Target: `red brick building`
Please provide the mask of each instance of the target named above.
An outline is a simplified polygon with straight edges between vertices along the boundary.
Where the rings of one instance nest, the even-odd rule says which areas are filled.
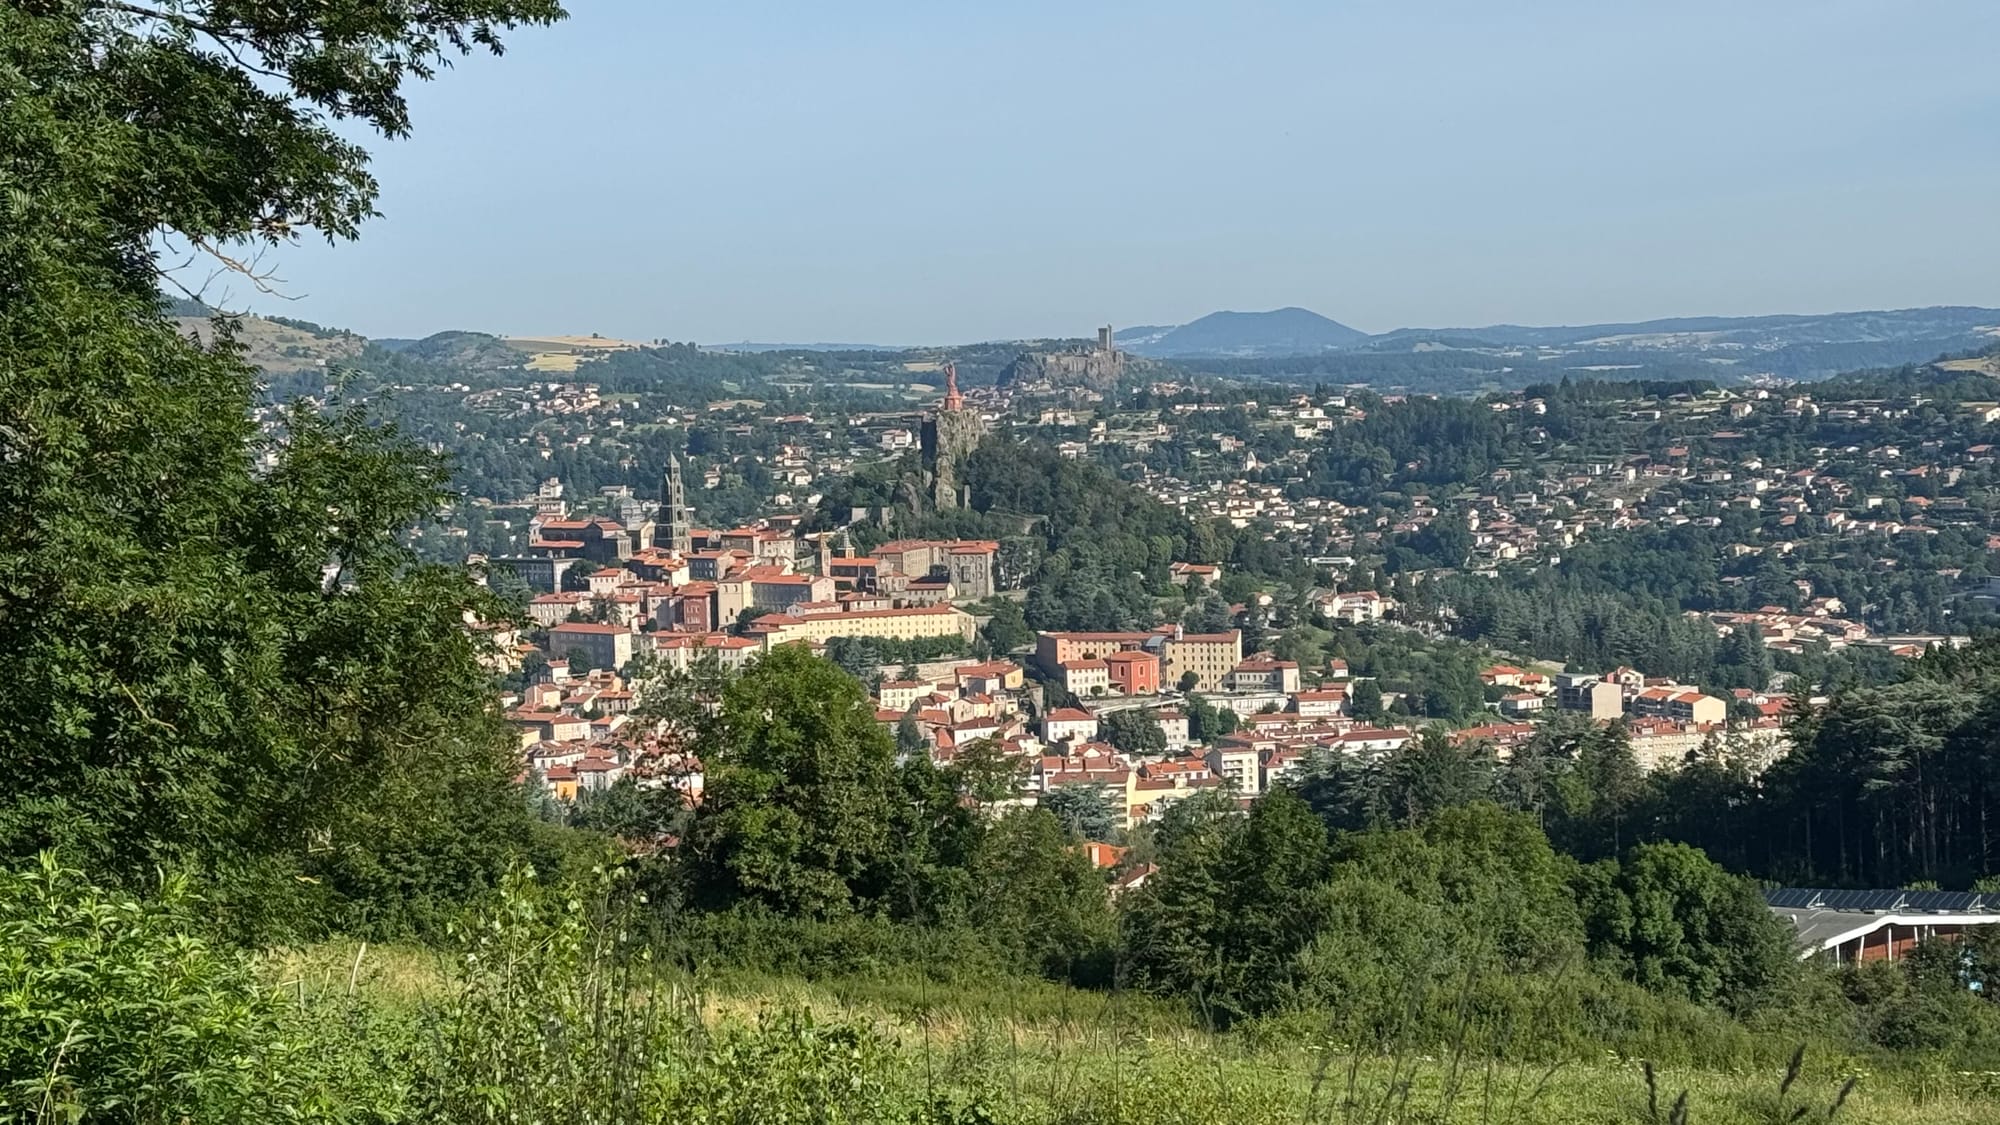
[[[1111,685],[1123,695],[1154,695],[1160,691],[1160,659],[1152,653],[1144,651],[1119,651],[1106,655],[1103,659],[1108,666]]]

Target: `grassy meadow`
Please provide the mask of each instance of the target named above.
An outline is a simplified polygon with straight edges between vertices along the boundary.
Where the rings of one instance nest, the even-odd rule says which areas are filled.
[[[873,973],[812,980],[742,971],[699,973],[663,969],[632,985],[636,1005],[707,1044],[779,1041],[841,1044],[838,1053],[880,1087],[879,1115],[828,1106],[825,1121],[940,1120],[973,1122],[1360,1123],[1575,1125],[1647,1122],[1706,1124],[1839,1121],[1891,1125],[1983,1125],[2000,1120],[2000,1075],[1968,1074],[1915,1064],[1878,1072],[1865,1060],[1806,1050],[1789,1083],[1784,1049],[1730,1066],[1660,1066],[1649,1080],[1646,1060],[1616,1056],[1532,1062],[1429,1049],[1353,1052],[1303,1012],[1217,1035],[1205,1031],[1179,1006],[1132,993],[1084,991],[1028,978],[978,985],[936,983],[921,973]],[[337,943],[267,955],[266,979],[302,1009],[350,1001],[389,1026],[462,1004],[461,969],[452,956],[432,950]],[[764,1061],[778,1066],[790,1046]],[[910,1118],[907,1106],[931,1107]]]

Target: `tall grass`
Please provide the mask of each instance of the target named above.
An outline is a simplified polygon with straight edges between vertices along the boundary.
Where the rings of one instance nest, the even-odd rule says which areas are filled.
[[[1817,1122],[1958,1125],[1997,1119],[1980,1076],[1862,1077],[1796,1048],[1772,1062],[1752,1052],[1734,1070],[1714,1065],[1648,1066],[1636,1057],[1584,1056],[1540,1042],[1591,990],[1516,993],[1467,973],[1450,992],[1408,989],[1398,1018],[1331,1005],[1289,1012],[1219,1036],[1168,1005],[1118,992],[1085,993],[938,961],[899,978],[888,959],[853,972],[702,966],[665,956],[653,913],[621,891],[574,895],[514,879],[492,907],[457,929],[452,947],[434,952],[337,945],[270,955],[259,963],[191,937],[192,917],[91,887],[54,869],[0,885],[0,1121],[3,1125],[330,1123],[345,1125],[545,1125],[931,1123],[938,1125],[1278,1125],[1677,1123],[1681,1125]],[[940,960],[956,947],[952,938],[914,933],[892,938]],[[1363,1023],[1390,1033],[1357,1040]]]
[[[465,928],[452,956],[376,951],[325,947],[278,962],[298,981],[332,1051],[408,1075],[397,1098],[373,1091],[384,1122],[959,1122],[1086,1125],[1156,1122],[1335,1125],[1621,1122],[1690,1125],[1831,1121],[1940,1124],[1994,1121],[1991,1105],[1949,1090],[1931,1091],[1922,1104],[1898,1081],[1858,1082],[1834,1061],[1765,1039],[1713,1039],[1714,1027],[1677,1025],[1685,1006],[1644,1007],[1641,1000],[1584,972],[1540,981],[1463,972],[1440,993],[1428,981],[1399,997],[1400,1014],[1303,1007],[1218,1036],[1172,1004],[1119,992],[1087,992],[1012,976],[981,960],[951,961],[957,935],[880,931],[871,923],[765,928],[742,919],[711,923],[699,957],[682,938],[663,938],[610,900],[554,896],[525,884],[510,888],[499,909]],[[1609,1053],[1566,1025],[1588,1011],[1633,1049],[1660,1045],[1660,1053]],[[866,935],[853,954],[836,956],[831,949],[856,932]],[[759,942],[728,958],[719,951],[731,941]],[[792,948],[769,947],[773,932],[797,938]],[[1716,1055],[1716,1043],[1743,1046],[1733,1059]],[[1673,1047],[1679,1033],[1709,1045]]]

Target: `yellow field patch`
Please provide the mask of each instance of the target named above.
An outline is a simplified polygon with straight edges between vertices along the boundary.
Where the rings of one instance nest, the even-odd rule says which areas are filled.
[[[1950,371],[1964,371],[2000,377],[2000,356],[1985,356],[1945,361],[1937,364],[1940,369]]]
[[[542,336],[507,336],[501,337],[503,343],[520,350],[532,352],[570,350],[624,350],[640,348],[646,346],[639,342],[594,336],[562,335],[546,335]]]
[[[573,373],[577,368],[581,358],[578,354],[571,352],[543,352],[532,355],[524,365],[526,370],[540,372]]]
[[[574,373],[583,358],[614,351],[639,349],[646,345],[627,340],[583,335],[548,335],[544,336],[507,336],[499,338],[506,346],[529,356],[525,369],[533,372]]]

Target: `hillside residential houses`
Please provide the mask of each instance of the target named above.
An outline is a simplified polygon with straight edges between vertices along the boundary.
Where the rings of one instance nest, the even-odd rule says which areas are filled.
[[[1106,695],[1111,689],[1110,665],[1105,658],[1087,658],[1063,662],[1058,667],[1061,686],[1069,694],[1081,697]],[[1137,654],[1143,659],[1155,659],[1143,654]]]
[[[1241,800],[1255,797],[1314,757],[1324,755],[1375,756],[1401,748],[1417,735],[1411,728],[1374,726],[1344,714],[1345,690],[1300,689],[1295,665],[1261,656],[1235,660],[1252,692],[1204,696],[1215,707],[1251,699],[1259,706],[1242,709],[1244,728],[1202,746],[1193,741],[1188,714],[1175,705],[1156,705],[1157,694],[1077,694],[1077,705],[1050,707],[1031,723],[1036,685],[1020,666],[1006,661],[948,662],[916,680],[888,679],[877,690],[877,718],[886,728],[901,730],[913,723],[935,759],[946,763],[974,741],[987,740],[1003,755],[1021,762],[1016,804],[1031,804],[1050,791],[1072,785],[1100,789],[1124,826],[1143,823],[1191,794],[1220,789]],[[1036,653],[1054,664],[1041,669],[1047,683],[1057,687],[1121,654],[1138,661],[1161,663],[1173,633],[1042,634]],[[1103,740],[1106,714],[1138,709],[1160,727],[1165,750],[1158,755],[1129,756]]]
[[[604,491],[620,518],[572,516],[559,481],[544,484],[524,551],[485,559],[488,573],[507,572],[530,588],[526,614],[539,631],[507,654],[517,669],[528,653],[542,656],[535,683],[506,712],[520,734],[524,773],[561,801],[632,775],[649,784],[676,784],[698,798],[698,769],[649,763],[644,740],[654,732],[631,727],[632,689],[604,687],[642,658],[682,671],[706,660],[736,670],[777,644],[804,643],[817,650],[845,637],[891,644],[918,643],[963,650],[976,634],[979,620],[954,603],[998,593],[997,542],[906,539],[881,545],[869,558],[796,536],[796,521],[772,520],[755,526],[715,529],[671,525],[623,487]],[[886,680],[877,715],[895,723],[915,711],[923,738],[942,756],[976,739],[1026,733],[1021,715],[1032,692],[1016,663],[961,660],[958,683]],[[1116,683],[1121,694],[1158,692],[1156,653],[1120,664]],[[684,486],[676,480],[662,485],[661,517],[676,499],[685,520]]]
[[[1264,691],[1291,694],[1300,690],[1299,668],[1297,662],[1263,658],[1252,658],[1241,661],[1223,678],[1222,689],[1232,692]]]
[[[1374,591],[1363,591],[1348,593],[1331,593],[1324,596],[1318,603],[1320,614],[1329,619],[1350,624],[1361,624],[1380,620],[1396,605],[1392,599]]]
[[[582,622],[566,622],[548,629],[549,645],[552,652],[563,654],[579,652],[586,657],[592,669],[623,669],[631,662],[637,633],[627,626]]]
[[[1682,763],[1692,754],[1711,752],[1760,770],[1783,751],[1782,720],[1788,697],[1744,690],[1731,701],[1625,667],[1603,672],[1561,672],[1550,678],[1503,663],[1483,669],[1480,679],[1491,687],[1524,689],[1504,694],[1493,706],[1503,722],[1453,732],[1456,740],[1482,739],[1503,750],[1531,736],[1537,728],[1531,720],[1551,709],[1580,714],[1599,722],[1623,723],[1641,768],[1649,770]]]
[[[988,420],[1011,413],[1068,455],[1139,464],[1156,444],[1178,444],[1175,472],[1138,471],[1139,488],[1189,518],[1218,520],[1308,562],[1325,576],[1283,608],[1214,561],[1172,560],[1164,578],[1193,597],[1227,591],[1235,628],[1195,632],[1169,623],[1122,632],[1041,632],[1030,654],[971,657],[987,598],[1012,595],[1032,567],[995,540],[892,539],[858,553],[848,537],[872,544],[895,532],[888,513],[857,508],[830,532],[800,535],[822,500],[806,486],[920,445],[916,415],[902,408],[824,418],[784,414],[748,399],[692,405],[669,421],[687,426],[706,416],[740,434],[766,428],[784,439],[762,452],[705,459],[684,485],[715,488],[756,461],[774,486],[762,517],[731,528],[693,526],[685,503],[652,502],[616,485],[592,501],[551,480],[506,504],[529,515],[480,562],[528,587],[532,643],[509,648],[514,661],[539,650],[544,686],[564,697],[644,656],[680,668],[708,658],[738,668],[779,643],[827,647],[860,638],[915,654],[948,653],[909,674],[884,653],[877,719],[920,738],[941,761],[986,738],[1023,762],[1023,798],[1059,784],[1101,784],[1120,793],[1125,816],[1143,818],[1186,793],[1217,787],[1252,796],[1320,754],[1384,754],[1416,734],[1353,716],[1351,671],[1337,657],[1318,668],[1244,650],[1244,633],[1275,626],[1279,609],[1325,626],[1451,631],[1446,609],[1420,621],[1392,595],[1439,573],[1500,574],[1560,564],[1576,544],[1644,529],[1730,527],[1737,570],[1817,541],[1878,572],[1895,565],[1879,544],[1925,540],[1947,529],[1986,531],[1989,550],[2000,550],[2000,531],[1974,493],[2000,464],[2000,447],[1982,427],[2000,424],[2000,406],[1956,404],[1952,430],[1930,441],[1870,434],[1907,419],[1919,401],[1816,401],[1816,388],[1733,388],[1657,395],[1613,406],[1602,425],[1625,436],[1622,453],[1601,442],[1584,454],[1533,429],[1552,405],[1525,393],[1493,396],[1487,406],[1524,426],[1530,457],[1455,489],[1410,487],[1393,506],[1351,506],[1301,488],[1315,445],[1376,407],[1344,392],[1280,395],[1258,402],[1193,401],[1182,386],[1159,384],[1159,402],[1131,409],[1108,391],[1014,411],[1016,391],[983,387],[967,395]],[[1713,752],[1756,760],[1782,749],[1782,703],[1772,696],[1725,699],[1629,669],[1551,673],[1498,664],[1485,672],[1491,720],[1453,734],[1507,748],[1556,711],[1625,725],[1642,766]],[[1753,626],[1771,649],[1797,653],[1867,644],[1910,657],[1960,637],[1888,635],[1878,607],[1846,604],[1802,580],[1756,611],[1698,613],[1722,637]],[[538,772],[563,771],[578,792],[632,767],[615,753],[577,754],[577,748],[634,736],[614,697],[567,715],[543,694],[509,704]],[[541,447],[578,448],[627,405],[587,384],[547,383],[507,391],[492,404],[548,420]],[[1105,714],[1139,706],[1156,718],[1169,749],[1158,761],[1130,761],[1099,741]],[[1460,563],[1384,576],[1380,558],[1440,520],[1468,545]],[[1838,440],[1790,442],[1782,464],[1750,449],[1758,425],[1819,426],[1832,423]],[[1194,740],[1187,690],[1241,718],[1236,734]],[[2000,583],[1966,572],[1967,602],[2000,601]],[[1044,707],[1044,690],[1073,706]]]
[[[1970,637],[1933,634],[1892,636],[1875,633],[1867,625],[1839,616],[1844,606],[1835,598],[1810,599],[1802,612],[1791,612],[1779,606],[1765,606],[1752,612],[1688,611],[1687,616],[1710,623],[1719,636],[1728,636],[1740,629],[1756,628],[1766,648],[1798,655],[1820,645],[1831,651],[1854,646],[1885,647],[1898,656],[1913,657],[1942,646],[1957,647],[1969,642]]]
[[[1074,743],[1087,743],[1097,737],[1100,727],[1097,717],[1089,711],[1078,708],[1060,708],[1050,712],[1042,718],[1042,738],[1047,744]]]
[[[1037,635],[1035,659],[1042,672],[1057,676],[1065,664],[1105,658],[1111,654],[1123,652],[1150,653],[1158,660],[1167,633],[1155,632],[1044,632]]]
[[[667,752],[634,729],[629,716],[637,701],[636,692],[615,672],[600,670],[573,676],[565,661],[552,661],[523,693],[503,700],[506,721],[519,733],[523,778],[540,783],[557,800],[574,800],[581,792],[603,789],[628,776],[645,784],[674,786],[686,800],[698,800],[703,781],[699,763],[685,755]]]
[[[1165,689],[1207,691],[1227,690],[1225,682],[1243,661],[1240,631],[1191,635],[1177,625],[1146,632],[1043,632],[1037,638],[1035,663],[1074,695],[1102,694],[1153,695]],[[1070,687],[1071,682],[1086,688],[1082,692]]]
[[[1554,676],[1554,697],[1559,709],[1576,712],[1601,721],[1617,720],[1628,716],[1639,719],[1663,719],[1706,727],[1724,724],[1730,716],[1727,701],[1667,680],[1646,677],[1630,669],[1618,669],[1608,673],[1564,672]]]

